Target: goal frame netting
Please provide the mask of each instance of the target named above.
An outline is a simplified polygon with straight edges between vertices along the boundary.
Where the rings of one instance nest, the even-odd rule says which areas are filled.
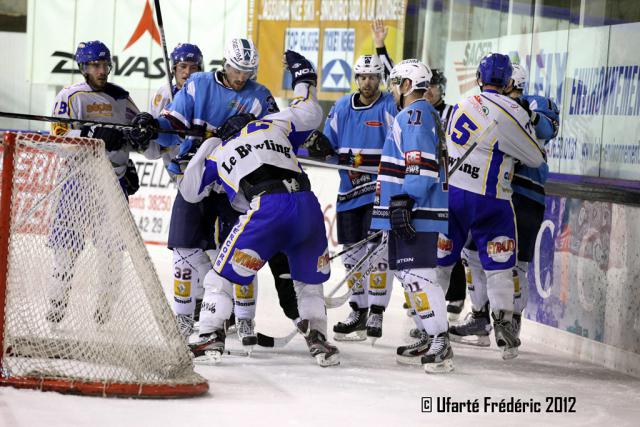
[[[143,250],[144,260],[135,260],[133,270],[147,278],[152,275],[150,291],[140,291],[143,296],[154,300],[154,311],[156,328],[163,336],[167,335],[165,354],[179,355],[170,360],[173,362],[166,383],[155,370],[153,379],[125,377],[125,381],[117,378],[92,378],[51,374],[46,370],[35,368],[31,371],[24,372],[11,369],[11,358],[40,358],[73,363],[76,355],[91,345],[93,353],[103,355],[90,361],[95,364],[106,363],[117,366],[119,354],[111,350],[108,341],[97,343],[82,336],[71,335],[61,339],[43,334],[36,343],[44,342],[64,349],[66,344],[75,346],[73,351],[49,352],[44,356],[38,353],[39,346],[9,334],[9,313],[14,307],[7,308],[12,290],[10,281],[12,268],[12,222],[15,200],[21,189],[16,183],[16,164],[20,146],[25,141],[45,144],[60,143],[89,147],[104,165],[102,173],[109,174],[115,191],[120,191],[117,178],[109,166],[102,140],[76,137],[68,138],[57,136],[28,133],[4,132],[0,154],[2,162],[0,190],[0,386],[6,386],[64,393],[112,397],[172,398],[198,396],[207,393],[209,386],[207,381],[193,370],[193,364],[186,346],[179,334],[174,318],[143,242],[128,208],[122,207],[126,212],[123,217],[136,233],[131,239],[136,250]],[[129,355],[123,363],[142,364]],[[141,344],[140,352],[152,349]],[[79,364],[87,364],[87,360],[79,360]]]

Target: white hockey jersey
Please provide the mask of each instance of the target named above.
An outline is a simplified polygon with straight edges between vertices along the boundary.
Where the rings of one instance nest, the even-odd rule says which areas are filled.
[[[116,85],[108,83],[103,91],[95,91],[85,81],[63,88],[56,97],[52,115],[58,117],[89,120],[112,123],[129,124],[139,111],[129,96],[128,92]],[[118,178],[122,178],[126,170],[130,149],[129,145],[125,144],[120,150],[106,152]],[[52,123],[52,135],[80,136],[82,124]]]
[[[217,181],[221,181],[229,198],[233,202],[238,194],[242,195],[239,181],[263,165],[270,165],[297,172],[303,172],[294,152],[294,147],[297,137],[302,136],[320,125],[322,118],[322,110],[316,99],[315,87],[309,87],[305,82],[295,86],[294,97],[289,107],[279,112],[268,115],[259,120],[250,123],[234,138],[222,143],[216,138],[212,138],[202,145],[188,166],[178,188],[187,202],[196,203],[206,195],[208,188]],[[239,208],[239,203],[234,203],[235,208]]]
[[[471,96],[458,103],[454,108],[447,127],[447,146],[452,165],[475,142],[479,143],[450,179],[449,184],[458,188],[479,194],[509,201],[512,193],[511,182],[513,176],[515,159],[530,167],[539,167],[544,161],[543,153],[527,112],[514,101],[507,97],[492,91],[485,91],[479,95]],[[496,126],[490,126],[495,122]]]

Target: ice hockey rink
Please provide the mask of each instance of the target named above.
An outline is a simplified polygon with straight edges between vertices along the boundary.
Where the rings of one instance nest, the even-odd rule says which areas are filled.
[[[373,348],[369,342],[340,343],[341,363],[338,367],[320,368],[309,355],[303,339],[299,335],[285,347],[276,351],[257,347],[251,357],[225,356],[221,364],[214,366],[197,366],[196,370],[210,382],[210,392],[202,397],[177,400],[145,400],[72,396],[49,392],[0,388],[0,426],[149,426],[254,426],[258,425],[307,426],[427,426],[514,425],[637,426],[640,422],[640,379],[577,360],[552,348],[527,340],[527,322],[523,327],[523,344],[519,358],[505,363],[496,347],[485,349],[454,344],[455,371],[449,374],[426,375],[421,368],[398,365],[395,360],[395,347],[411,340],[406,333],[413,324],[401,308],[403,299],[400,287],[396,286],[389,308],[385,314],[384,335]],[[285,336],[293,328],[280,309],[270,275],[264,270],[260,274],[257,330],[273,336]],[[161,246],[148,246],[168,296],[171,259],[171,253]],[[478,400],[479,413],[437,412],[437,398],[458,402]],[[503,398],[505,404],[540,402],[541,413],[498,412]],[[346,306],[329,311],[329,326],[344,318],[350,309]],[[232,334],[227,339],[227,348],[240,349],[238,339]],[[547,398],[559,404],[557,413],[547,412]],[[423,398],[431,398],[432,412],[423,412]],[[343,272],[337,269],[329,283],[335,283]],[[485,401],[496,403],[495,412],[485,408]]]

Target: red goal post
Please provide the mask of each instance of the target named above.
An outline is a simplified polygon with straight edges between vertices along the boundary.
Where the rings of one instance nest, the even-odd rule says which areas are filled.
[[[157,275],[133,219],[101,140],[82,138],[6,132],[0,150],[0,375],[0,385],[89,395],[163,398],[197,396],[208,392],[208,382],[195,372],[190,354],[181,336]]]

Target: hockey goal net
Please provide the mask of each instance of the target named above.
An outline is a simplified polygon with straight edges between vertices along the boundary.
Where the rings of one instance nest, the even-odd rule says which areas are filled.
[[[208,383],[194,371],[190,354],[180,335],[161,285],[130,212],[125,198],[100,140],[15,133],[5,133],[0,151],[0,351],[0,385],[74,393],[110,396],[171,397],[200,395],[208,390]]]

